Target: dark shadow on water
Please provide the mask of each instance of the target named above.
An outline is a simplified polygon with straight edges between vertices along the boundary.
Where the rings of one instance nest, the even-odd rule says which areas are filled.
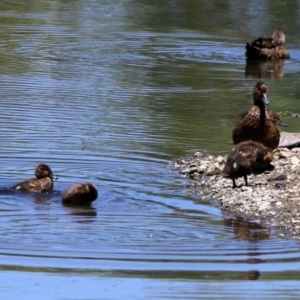
[[[259,271],[255,270],[251,270],[247,272],[247,279],[250,280],[259,280],[261,277],[261,273]]]
[[[250,221],[246,219],[239,217],[235,217],[237,218],[228,218],[224,220],[224,225],[233,228],[233,232],[237,239],[247,240],[252,242],[254,241],[265,240],[269,240],[270,238],[270,233],[269,229],[266,228],[255,222]]]
[[[257,78],[268,78],[281,79],[284,75],[284,60],[251,60],[247,59],[246,61],[245,70],[245,76],[246,78],[250,77]]]
[[[71,205],[61,204],[65,207],[66,207],[70,215],[78,216],[91,217],[95,217],[97,216],[97,212],[95,208],[89,205]],[[84,220],[79,221],[82,223],[92,222],[94,220],[92,219],[88,218]]]
[[[16,195],[16,197],[26,198],[30,198],[33,199],[34,202],[38,204],[45,204],[49,205],[51,200],[55,194],[62,193],[55,191],[54,191],[51,193],[35,193],[24,191],[17,190],[6,188],[8,187],[0,187],[0,195]]]

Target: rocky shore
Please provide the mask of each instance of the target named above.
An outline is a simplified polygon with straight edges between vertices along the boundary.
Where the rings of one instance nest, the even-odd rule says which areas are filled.
[[[264,226],[271,228],[275,228],[279,236],[300,239],[300,148],[294,142],[292,149],[284,148],[279,148],[274,151],[274,159],[269,169],[259,174],[253,174],[248,176],[249,186],[245,186],[243,178],[238,178],[237,183],[238,187],[233,189],[231,180],[223,178],[221,174],[225,164],[227,156],[213,156],[200,151],[195,153],[192,157],[175,161],[173,167],[177,171],[182,175],[190,178],[190,182],[188,185],[188,192],[194,194],[203,201],[208,201],[219,207],[227,215],[245,218],[258,221]],[[283,140],[281,145],[286,145],[286,139],[283,144]]]

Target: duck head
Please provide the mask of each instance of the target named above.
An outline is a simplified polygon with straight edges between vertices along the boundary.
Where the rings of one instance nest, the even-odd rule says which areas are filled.
[[[267,91],[268,93],[267,86],[262,82],[257,82],[256,86],[254,88],[253,92],[254,104],[260,106],[264,106],[269,104],[270,103],[267,97]]]
[[[51,179],[56,179],[58,178],[54,176],[51,169],[48,165],[44,164],[40,164],[36,167],[35,171],[35,175],[37,179],[48,177],[53,178]]]
[[[272,42],[274,46],[281,46],[285,44],[285,31],[281,28],[277,28],[274,32],[272,36],[273,41]]]

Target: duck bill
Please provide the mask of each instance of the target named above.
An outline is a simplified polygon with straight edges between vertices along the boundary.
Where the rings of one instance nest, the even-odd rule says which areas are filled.
[[[52,174],[51,175],[50,177],[53,179],[51,180],[57,180],[58,178],[58,177]]]
[[[261,100],[263,101],[264,105],[269,105],[270,103],[267,97],[267,94],[265,93],[263,93]]]
[[[279,124],[279,126],[286,127],[287,127],[289,126],[285,123],[281,121]]]

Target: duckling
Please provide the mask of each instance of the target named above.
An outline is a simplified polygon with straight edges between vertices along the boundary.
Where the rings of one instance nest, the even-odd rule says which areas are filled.
[[[35,174],[36,178],[32,178],[16,184],[8,188],[9,189],[31,192],[40,193],[48,193],[52,192],[53,188],[53,179],[57,179],[56,178],[53,174],[51,169],[48,165],[44,164],[40,164],[36,167],[35,172]]]
[[[246,113],[242,117],[235,127],[232,134],[232,139],[234,144],[237,144],[243,141],[250,140],[259,142],[270,148],[274,150],[274,149],[278,147],[280,138],[280,133],[277,127],[278,123],[278,118],[273,113],[271,116],[265,106],[269,104],[269,101],[267,97],[267,86],[262,82],[258,82],[254,88],[253,92],[254,106]]]
[[[271,38],[266,38],[260,37],[252,41],[251,44],[249,43],[246,44],[246,52],[245,54],[247,58],[252,59],[286,59],[290,58],[289,52],[285,46],[285,31],[281,28],[277,28],[274,32]]]
[[[232,149],[228,157],[224,168],[222,174],[223,177],[232,179],[233,184],[233,188],[237,187],[235,179],[239,177],[244,177],[245,185],[248,186],[247,175],[250,175],[256,163],[263,165],[268,165],[273,159],[273,154],[272,149],[266,147],[262,144],[257,142],[251,141],[246,141],[238,144]]]
[[[62,197],[62,202],[63,204],[84,205],[89,205],[92,201],[96,200],[98,196],[98,192],[96,186],[91,183],[77,183],[72,186],[67,190],[64,193]]]

